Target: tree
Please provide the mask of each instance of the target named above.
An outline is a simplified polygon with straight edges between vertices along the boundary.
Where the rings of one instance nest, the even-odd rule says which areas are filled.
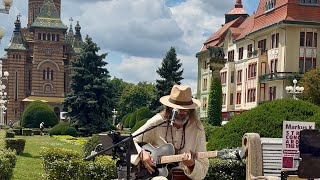
[[[307,100],[319,106],[320,106],[320,68],[318,67],[315,69],[313,69],[305,73],[300,82],[302,87],[304,87],[304,90],[302,95],[303,99]]]
[[[180,59],[177,59],[177,56],[175,48],[171,47],[169,51],[167,52],[166,56],[163,60],[160,68],[158,68],[156,72],[162,78],[158,80],[156,80],[156,97],[153,101],[152,104],[152,110],[159,111],[159,107],[161,107],[159,100],[162,96],[170,94],[170,91],[174,84],[179,84],[180,86],[182,78],[183,70],[184,69],[180,70],[182,63],[180,63]]]
[[[70,117],[72,123],[80,128],[85,128],[90,133],[95,133],[110,130],[111,126],[111,120],[112,110],[115,104],[113,99],[114,93],[112,85],[109,79],[109,71],[104,67],[108,64],[104,60],[107,54],[96,55],[100,48],[93,42],[91,38],[87,37],[84,46],[74,62],[71,63],[71,69],[73,73],[71,75],[71,87],[72,91],[67,95],[63,104],[64,108],[68,110],[67,116]]]
[[[221,109],[222,111],[222,88],[220,78],[217,76],[213,76],[210,87],[210,90],[208,104],[208,121],[210,125],[217,126],[221,126],[222,118]]]

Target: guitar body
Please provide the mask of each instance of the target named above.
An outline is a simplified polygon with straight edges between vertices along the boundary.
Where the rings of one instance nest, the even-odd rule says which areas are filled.
[[[190,180],[190,178],[186,176],[183,170],[179,169],[174,169],[174,168],[170,171],[171,173],[171,177],[168,178],[171,180]]]
[[[163,156],[173,155],[175,154],[175,150],[172,144],[165,144],[162,146],[158,148],[156,148],[149,144],[147,144],[142,147],[142,148],[147,151],[150,152],[151,156],[155,161],[156,165],[156,167],[154,167],[155,172],[151,174],[145,169],[142,169],[141,172],[137,173],[136,177],[139,179],[144,180],[150,179],[153,177],[158,176],[162,176],[167,177],[169,173],[169,171],[167,167],[167,164],[160,164],[160,158]]]

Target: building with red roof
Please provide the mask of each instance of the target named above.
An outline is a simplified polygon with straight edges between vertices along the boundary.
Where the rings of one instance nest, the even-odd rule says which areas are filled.
[[[227,119],[235,113],[250,109],[264,102],[291,96],[286,92],[285,87],[292,85],[292,79],[296,78],[298,81],[304,73],[317,66],[319,53],[319,39],[318,34],[320,30],[320,0],[260,0],[259,4],[255,13],[248,17],[239,17],[227,23],[216,32],[208,40],[204,42],[202,49],[197,54],[199,70],[198,75],[198,97],[204,105],[200,111],[200,117],[206,117],[208,96],[211,78],[212,74],[208,62],[213,54],[205,52],[211,48],[221,48],[226,62],[220,72],[222,85],[223,99],[223,103],[222,107],[223,117]],[[235,8],[229,11],[226,15],[226,20],[228,20],[227,15],[241,13],[243,14],[241,1],[236,1]]]

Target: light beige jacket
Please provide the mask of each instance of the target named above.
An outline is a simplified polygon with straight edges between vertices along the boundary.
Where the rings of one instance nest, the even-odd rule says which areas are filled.
[[[167,123],[135,138],[134,139],[135,144],[139,155],[141,148],[137,143],[144,142],[151,143],[154,147],[158,147],[164,144],[169,143],[175,144],[175,148],[180,148],[183,132],[183,128],[178,129],[172,126],[172,130],[173,134],[171,134],[171,127],[168,128],[167,143],[166,139]],[[190,122],[190,120],[186,126],[185,133],[185,139],[186,139],[184,148],[180,152],[181,154],[185,152],[187,153],[192,152],[202,152],[206,151],[206,143],[205,134],[203,126],[200,122]],[[186,175],[193,180],[197,180],[204,179],[207,173],[209,165],[209,162],[207,158],[203,159],[196,159],[194,168],[192,172],[181,162],[179,163],[179,167],[183,169]],[[157,114],[146,122],[146,123],[135,132],[132,134],[134,135],[139,133],[152,126],[157,125],[164,121],[163,117],[159,114]],[[138,155],[132,155],[131,158],[131,163],[136,165],[140,160]],[[172,142],[172,136],[175,143]]]

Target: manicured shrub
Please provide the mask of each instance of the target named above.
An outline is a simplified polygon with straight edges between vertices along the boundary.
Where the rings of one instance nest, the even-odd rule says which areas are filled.
[[[89,179],[93,180],[108,179],[113,179],[117,177],[116,170],[115,161],[111,157],[103,156],[97,157],[94,162],[90,161],[84,161],[83,157],[77,152],[72,150],[63,149],[55,148],[43,148],[41,152],[41,156],[42,156],[45,173],[45,179],[57,179],[66,180],[73,179],[78,180]]]
[[[41,131],[36,129],[33,129],[32,131],[33,135],[41,135]]]
[[[32,133],[32,129],[22,129],[22,135],[25,136],[32,136],[33,134]]]
[[[210,159],[209,162],[210,163],[207,175],[205,179],[206,180],[245,180],[246,176],[246,164],[243,162],[238,161],[234,160],[223,160],[216,158],[212,159]]]
[[[0,179],[3,180],[9,180],[11,179],[13,175],[13,171],[16,164],[16,154],[10,150],[4,149],[0,149]]]
[[[15,135],[14,131],[8,130],[6,132],[6,138],[14,138],[15,136]]]
[[[136,113],[136,123],[147,118],[151,118],[153,115],[153,114],[149,109],[148,107],[143,107],[139,108],[135,113]]]
[[[7,139],[6,140],[6,149],[8,149],[15,150],[18,155],[23,153],[25,146],[26,140],[24,139],[13,139],[9,138]]]
[[[36,101],[31,103],[30,103],[23,112],[21,117],[20,124],[22,127],[31,128],[39,128],[40,123],[43,122],[44,122],[46,127],[53,126],[57,124],[58,124],[58,119],[51,106],[46,103],[40,101]]]
[[[211,135],[208,145],[208,150],[213,150],[220,149],[228,147],[240,147],[241,145],[242,136],[246,133],[254,132],[259,133],[261,137],[280,138],[282,137],[282,129],[284,120],[296,121],[309,121],[309,119],[318,113],[320,113],[320,107],[305,101],[289,99],[280,99],[282,100],[277,100],[266,103],[250,110],[237,115],[232,119],[225,125]],[[313,119],[316,123],[316,127],[319,128],[320,123],[320,119]]]
[[[16,135],[22,135],[22,129],[12,129],[12,130],[15,134]]]
[[[147,122],[149,118],[147,118],[145,119],[140,121],[135,124],[135,125],[131,130],[131,132],[135,132],[137,130]]]
[[[134,112],[130,117],[129,128],[132,128],[136,123],[136,112]]]
[[[82,150],[82,151],[85,157],[89,156],[93,150],[94,150],[97,145],[101,143],[101,142],[98,135],[96,134],[95,134],[83,145]]]
[[[124,128],[129,128],[130,126],[130,122],[132,114],[133,113],[129,113],[126,118],[124,124]]]
[[[49,132],[50,135],[63,135],[62,132],[63,129],[67,127],[70,127],[70,123],[66,122],[60,122],[60,123],[51,128]]]
[[[209,137],[213,135],[211,134],[214,134],[217,130],[221,128],[221,126],[217,126],[205,125],[204,127],[205,129],[205,133],[206,139],[207,141],[211,138]]]
[[[77,132],[75,128],[73,127],[67,126],[69,127],[66,127],[62,128],[61,134],[64,135],[69,135],[75,137],[77,136]]]

